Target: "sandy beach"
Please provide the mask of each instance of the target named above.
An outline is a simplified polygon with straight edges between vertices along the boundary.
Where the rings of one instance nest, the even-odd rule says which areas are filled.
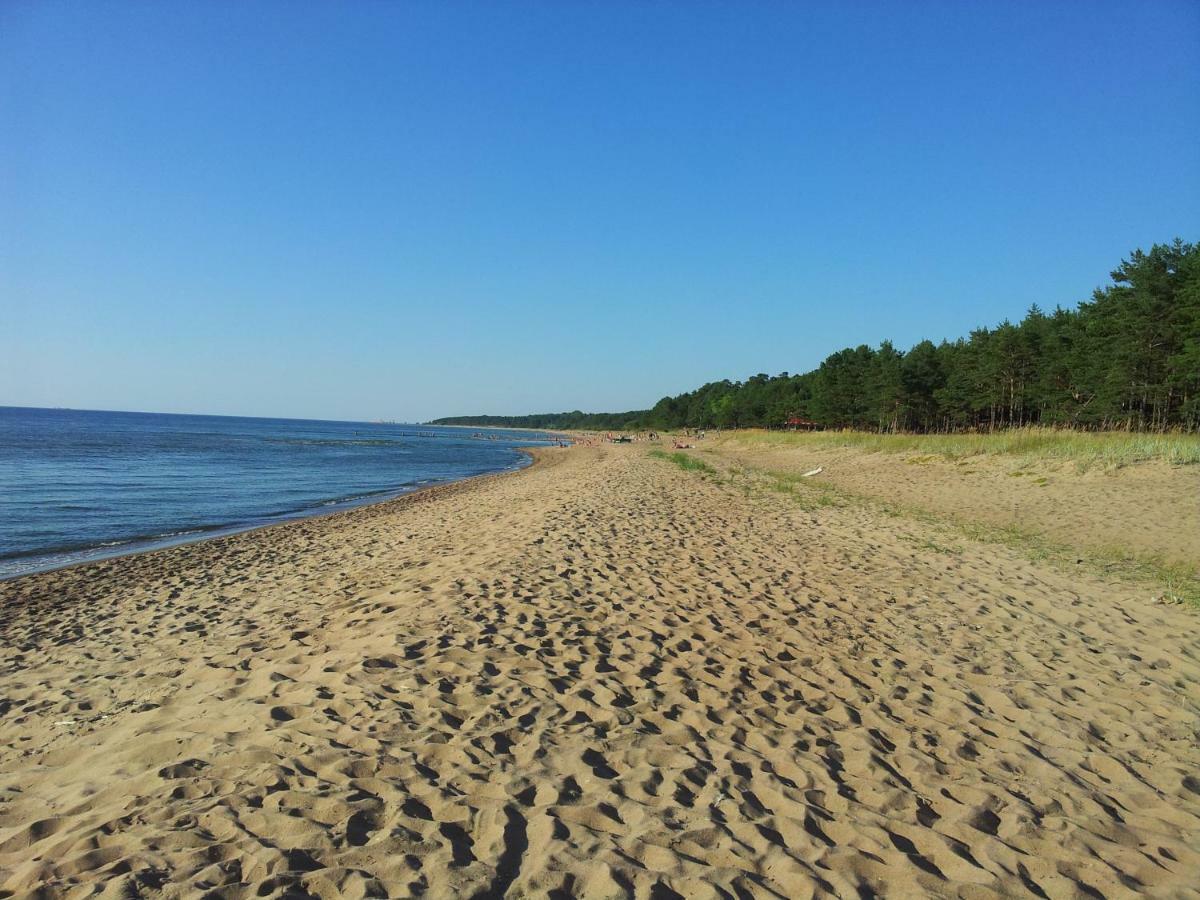
[[[538,450],[536,466],[341,514],[0,583],[0,897],[775,897],[1099,897],[1200,895],[1200,651],[1195,610],[1157,602],[1145,587],[1033,561],[1008,548],[964,539],[948,554],[921,521],[885,516],[867,505],[804,506],[783,495],[685,471],[635,445]]]

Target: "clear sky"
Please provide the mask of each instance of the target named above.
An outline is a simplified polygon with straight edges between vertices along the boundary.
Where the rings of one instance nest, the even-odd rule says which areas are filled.
[[[1132,248],[1172,239],[1200,240],[1200,3],[909,2],[884,3],[652,2],[53,2],[0,2],[0,404],[358,419],[639,408],[710,380],[809,370],[836,348],[890,338],[901,348],[1022,315],[1030,304],[1071,306],[1088,295]]]

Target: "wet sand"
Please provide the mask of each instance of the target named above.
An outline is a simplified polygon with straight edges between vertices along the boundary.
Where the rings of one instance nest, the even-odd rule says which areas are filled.
[[[537,466],[351,512],[0,583],[0,896],[778,897],[1195,895],[1200,861],[1200,652],[1194,611],[1151,602],[1144,589],[1034,563],[1004,548],[965,541],[956,554],[939,553],[922,525],[855,506],[806,509],[778,494],[751,492],[680,470],[636,446],[539,450]]]

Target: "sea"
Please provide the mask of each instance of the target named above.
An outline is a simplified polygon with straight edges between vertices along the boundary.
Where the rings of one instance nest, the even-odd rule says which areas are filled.
[[[530,461],[520,448],[556,442],[554,435],[491,429],[469,429],[400,424],[0,407],[0,579],[96,559],[167,546],[384,500],[436,484],[519,468]]]

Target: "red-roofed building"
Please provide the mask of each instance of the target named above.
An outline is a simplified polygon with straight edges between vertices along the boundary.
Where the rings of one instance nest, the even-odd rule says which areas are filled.
[[[823,427],[818,422],[798,416],[792,416],[787,417],[784,427],[790,430],[819,430]]]

